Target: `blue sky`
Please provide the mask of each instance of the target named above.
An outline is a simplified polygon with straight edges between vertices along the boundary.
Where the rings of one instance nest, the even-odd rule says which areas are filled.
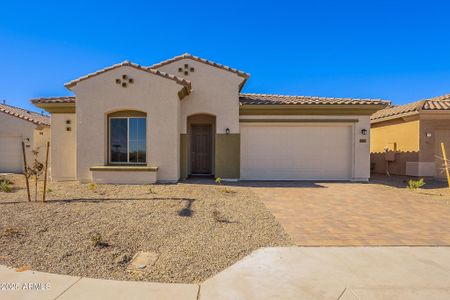
[[[244,92],[343,97],[384,98],[399,104],[424,98],[450,93],[450,3],[445,1],[262,1],[124,1],[78,1],[14,1],[2,2],[0,13],[0,99],[6,99],[7,103],[32,109],[29,99],[33,97],[71,95],[62,84],[71,80],[104,67],[127,59],[143,65],[149,65],[186,52],[252,73]]]

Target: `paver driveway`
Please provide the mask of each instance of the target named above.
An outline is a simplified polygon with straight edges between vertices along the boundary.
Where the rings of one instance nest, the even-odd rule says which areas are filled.
[[[280,222],[295,244],[305,246],[331,246],[392,245],[450,245],[450,192],[447,188],[424,189],[412,192],[405,188],[405,184],[397,178],[392,178],[390,182],[381,179],[366,183],[285,183],[273,184],[269,187],[263,184],[255,184],[253,189]]]

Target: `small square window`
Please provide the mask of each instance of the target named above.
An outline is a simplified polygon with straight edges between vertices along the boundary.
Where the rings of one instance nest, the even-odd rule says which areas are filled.
[[[122,75],[122,79],[126,80],[128,78],[127,75]]]
[[[179,68],[178,69],[179,72],[183,72],[183,70],[181,67]]]
[[[184,64],[184,68],[187,69],[188,69],[188,64]]]
[[[131,78],[129,78],[128,82],[131,84],[135,83],[133,82],[135,81]]]
[[[121,80],[119,79],[117,79],[115,80],[116,84],[121,84]]]
[[[71,124],[71,120],[66,120],[66,124]]]
[[[71,131],[71,127],[66,127],[66,131]]]
[[[188,71],[184,71],[184,75],[188,75]]]
[[[127,83],[125,82],[123,82],[122,85],[122,87],[127,87]]]
[[[190,69],[190,72],[194,72],[194,68],[192,66]]]

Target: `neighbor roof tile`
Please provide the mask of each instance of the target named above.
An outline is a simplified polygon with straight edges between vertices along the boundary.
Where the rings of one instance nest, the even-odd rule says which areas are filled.
[[[39,113],[29,111],[24,109],[9,105],[5,104],[0,104],[0,112],[28,121],[33,123],[37,125],[42,125],[49,126],[50,124],[50,117]]]
[[[371,120],[376,122],[408,116],[417,114],[421,111],[441,111],[450,110],[450,93],[445,95],[436,97],[422,100],[410,103],[403,105],[391,106],[384,109],[378,111],[372,115]]]

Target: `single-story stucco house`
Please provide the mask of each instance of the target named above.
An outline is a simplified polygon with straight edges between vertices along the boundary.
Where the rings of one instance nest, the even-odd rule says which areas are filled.
[[[375,113],[371,118],[371,129],[372,133],[371,148],[371,157],[373,172],[384,174],[387,170],[390,174],[426,177],[444,178],[441,142],[446,146],[446,155],[450,158],[450,112],[450,94],[443,96],[422,100],[404,105],[388,107]]]
[[[113,183],[134,183],[175,182],[188,176],[207,175],[236,180],[356,180],[367,181],[370,175],[370,115],[390,103],[382,100],[251,94],[239,93],[250,76],[246,73],[187,53],[148,67],[126,61],[73,80],[65,85],[76,96],[32,99],[33,104],[50,112],[52,119],[51,149],[52,169],[51,180],[78,180],[82,182]]]
[[[3,103],[0,106],[0,173],[21,173],[24,169],[22,145],[22,141],[25,142],[25,147],[28,165],[33,159],[31,150],[35,149],[39,151],[38,160],[43,161],[45,154],[45,148],[47,143],[50,139],[50,119],[48,116],[30,111]]]

